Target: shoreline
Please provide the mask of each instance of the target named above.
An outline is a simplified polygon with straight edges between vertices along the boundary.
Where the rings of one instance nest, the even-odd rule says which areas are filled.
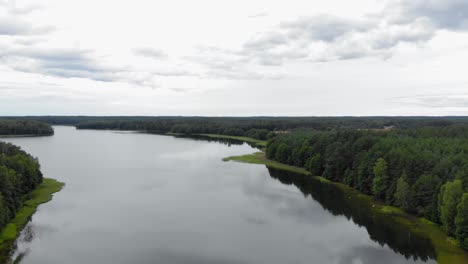
[[[16,138],[33,137],[49,137],[55,135],[53,134],[22,134],[20,135],[0,135],[0,139],[3,138]]]
[[[427,237],[431,242],[434,247],[436,255],[436,260],[438,264],[461,264],[468,263],[468,252],[459,247],[458,243],[452,238],[447,236],[440,226],[424,218],[419,217],[406,213],[400,208],[384,204],[376,200],[371,196],[360,192],[342,183],[331,181],[320,176],[312,176],[310,172],[302,168],[288,165],[267,159],[264,152],[258,152],[239,156],[232,156],[221,159],[226,162],[231,161],[243,163],[262,165],[285,171],[296,173],[311,177],[323,183],[332,185],[348,193],[352,197],[360,200],[366,206],[370,206],[373,213],[380,214],[390,218],[394,221],[402,225],[413,233]]]
[[[65,184],[54,179],[44,178],[42,183],[34,190],[30,194],[25,195],[23,205],[17,212],[15,218],[12,219],[10,223],[1,230],[0,237],[0,263],[3,263],[9,259],[11,253],[12,247],[26,225],[37,210],[39,206],[52,200],[53,194],[59,192],[63,188]]]

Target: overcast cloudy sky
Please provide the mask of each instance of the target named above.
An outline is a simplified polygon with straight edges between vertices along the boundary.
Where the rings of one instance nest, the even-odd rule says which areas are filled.
[[[357,0],[353,1],[331,0],[324,1],[306,0],[271,1],[265,0],[228,1],[212,0],[185,1],[113,0],[35,0],[0,0],[0,115],[214,115],[437,115],[468,115],[468,0]]]

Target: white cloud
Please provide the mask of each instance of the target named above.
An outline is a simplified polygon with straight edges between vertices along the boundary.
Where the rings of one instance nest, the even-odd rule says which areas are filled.
[[[437,95],[441,88],[456,94],[468,84],[468,78],[462,70],[468,48],[467,25],[468,3],[462,0],[389,0],[385,3],[373,0],[312,2],[303,0],[291,0],[287,3],[262,0],[221,3],[214,0],[157,2],[143,1],[43,0],[39,8],[34,0],[0,1],[0,94],[8,94],[9,100],[16,101],[0,111],[15,113],[15,107],[35,105],[34,98],[46,98],[51,106],[42,110],[58,113],[71,106],[59,102],[65,97],[70,101],[75,96],[84,110],[120,114],[125,110],[115,105],[125,105],[127,112],[153,114],[227,114],[244,115],[255,114],[316,115],[339,114],[406,114],[411,108],[411,114],[434,114],[425,103],[402,104],[390,99],[395,97],[416,98],[415,89],[421,94]],[[458,107],[436,107],[438,113],[468,114],[460,100],[439,98],[441,102]],[[29,85],[28,93],[33,94],[26,103],[21,96]],[[21,86],[8,84],[18,78],[26,82]],[[38,85],[38,81],[45,80],[58,86]],[[454,80],[461,84],[455,88],[445,84]],[[434,97],[421,99],[420,102],[434,102]],[[217,11],[210,13],[208,7]],[[0,101],[3,107],[5,96]]]

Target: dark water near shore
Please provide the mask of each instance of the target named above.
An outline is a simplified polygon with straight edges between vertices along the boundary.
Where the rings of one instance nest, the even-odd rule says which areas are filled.
[[[55,135],[51,137],[1,139],[16,144],[40,159],[44,175],[66,183],[66,187],[54,196],[53,201],[41,206],[19,240],[16,255],[25,254],[21,264],[71,264],[94,263],[105,264],[150,263],[173,264],[233,264],[256,263],[283,264],[288,263],[370,264],[435,263],[433,249],[430,242],[378,217],[369,217],[368,209],[352,202],[340,189],[304,177],[268,169],[264,166],[221,161],[223,157],[250,153],[256,150],[247,145],[229,145],[199,140],[135,133],[104,131],[76,130],[71,127],[55,127]]]

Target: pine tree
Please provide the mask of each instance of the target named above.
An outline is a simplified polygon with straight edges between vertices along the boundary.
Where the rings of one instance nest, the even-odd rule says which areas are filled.
[[[388,185],[387,163],[383,158],[379,158],[373,168],[374,177],[373,182],[373,194],[379,199],[385,200],[385,192]]]
[[[462,197],[460,202],[457,207],[457,215],[455,219],[456,231],[456,236],[460,243],[460,246],[464,248],[464,249],[468,249],[468,193],[464,193]]]
[[[405,210],[409,210],[411,207],[411,188],[407,181],[407,178],[406,173],[402,173],[404,174],[398,179],[397,184],[395,195],[395,199],[398,206]]]
[[[455,235],[455,218],[457,214],[457,206],[461,198],[462,194],[462,183],[459,179],[446,183],[442,189],[443,193],[442,194],[442,198],[440,206],[440,218],[443,226],[448,235]]]

